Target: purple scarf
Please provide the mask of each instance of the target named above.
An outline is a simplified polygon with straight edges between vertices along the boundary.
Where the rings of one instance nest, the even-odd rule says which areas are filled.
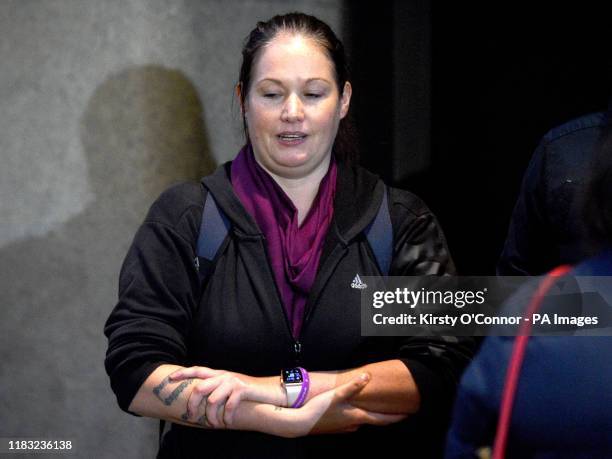
[[[317,271],[324,241],[333,216],[333,202],[335,194],[337,169],[333,156],[328,171],[320,183],[318,192],[307,215],[298,228],[298,212],[291,200],[269,174],[256,161],[250,147],[245,146],[231,164],[231,181],[235,192],[245,208],[254,219],[266,238],[268,254],[278,290],[295,338],[299,337],[303,321],[305,305]]]

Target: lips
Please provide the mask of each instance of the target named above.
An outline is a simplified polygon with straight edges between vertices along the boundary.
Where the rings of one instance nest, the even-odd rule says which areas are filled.
[[[306,138],[307,134],[300,132],[283,132],[279,134],[278,133],[277,137],[282,144],[290,145],[294,145],[302,143]]]

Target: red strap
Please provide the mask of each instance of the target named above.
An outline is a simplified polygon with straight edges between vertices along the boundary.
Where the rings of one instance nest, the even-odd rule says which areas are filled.
[[[522,320],[518,335],[514,343],[508,367],[502,397],[499,418],[495,438],[492,459],[503,459],[505,454],[508,434],[513,405],[521,369],[528,340],[531,332],[532,324],[532,320],[527,321]],[[556,268],[545,277],[539,286],[532,299],[525,313],[524,317],[531,317],[539,309],[544,297],[548,291],[554,284],[556,278],[564,275],[572,268],[567,265],[563,265]]]

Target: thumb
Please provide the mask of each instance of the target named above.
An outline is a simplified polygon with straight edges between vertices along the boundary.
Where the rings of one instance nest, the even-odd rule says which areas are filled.
[[[369,373],[363,373],[359,375],[354,377],[347,382],[339,386],[335,390],[335,396],[342,400],[347,400],[354,396],[362,390],[369,382],[371,377]]]

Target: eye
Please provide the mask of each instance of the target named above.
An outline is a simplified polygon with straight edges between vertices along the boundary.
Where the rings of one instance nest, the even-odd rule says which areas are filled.
[[[281,94],[272,92],[267,92],[263,94],[263,98],[274,99],[281,96],[279,95]]]
[[[322,93],[308,92],[304,95],[308,98],[313,99],[317,99],[322,97]]]

